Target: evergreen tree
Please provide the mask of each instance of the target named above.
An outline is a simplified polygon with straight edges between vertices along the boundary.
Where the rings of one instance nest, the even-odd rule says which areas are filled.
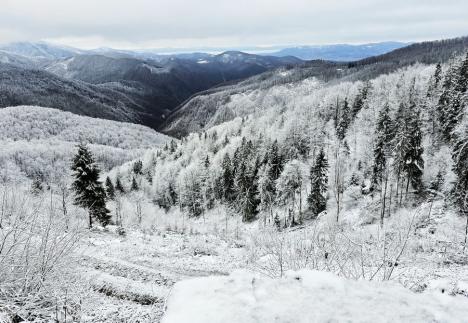
[[[89,226],[92,227],[93,218],[99,221],[101,225],[105,226],[109,223],[110,219],[109,211],[106,207],[106,194],[104,188],[99,180],[100,171],[96,164],[92,155],[86,146],[81,143],[78,147],[78,151],[73,159],[73,163],[71,168],[74,173],[74,177],[75,179],[72,186],[75,192],[75,204],[87,209],[89,213]]]
[[[110,200],[114,200],[115,198],[115,189],[113,184],[110,178],[108,177],[107,176],[105,184],[106,188],[106,194],[108,199]]]
[[[355,98],[352,109],[352,119],[354,119],[364,106],[365,102],[367,99],[371,86],[369,82],[367,82],[360,90],[358,94]]]
[[[348,101],[349,100],[345,99],[341,113],[338,125],[336,131],[338,139],[342,141],[345,138],[347,130],[351,122],[351,113]]]
[[[136,161],[133,165],[133,170],[134,174],[138,175],[142,175],[143,173],[143,164],[141,160]]]
[[[272,217],[272,207],[274,203],[275,193],[275,183],[271,175],[271,165],[267,164],[261,168],[259,173],[258,186],[260,201],[260,206],[263,211],[268,211],[270,215],[270,220]],[[264,221],[266,223],[266,217]]]
[[[116,183],[115,187],[116,191],[120,193],[120,194],[124,194],[125,192],[125,190],[122,184],[119,176],[118,175],[116,179]]]
[[[400,105],[397,115],[395,138],[394,161],[396,166],[397,175],[399,176],[406,175],[406,192],[408,192],[409,184],[417,191],[421,191],[423,187],[422,182],[422,178],[424,166],[424,162],[422,158],[423,151],[422,142],[422,136],[420,114],[419,110],[413,102],[408,110],[404,105]]]
[[[442,79],[442,67],[440,63],[439,62],[436,66],[436,69],[434,74],[434,78],[435,86],[437,87]]]
[[[222,195],[225,202],[228,203],[232,202],[234,199],[234,174],[232,170],[232,167],[231,160],[228,154],[227,153],[224,157],[222,164]]]
[[[453,133],[456,127],[462,119],[464,106],[466,103],[466,94],[468,87],[468,53],[466,59],[462,61],[460,66],[454,65],[446,72],[442,93],[439,100],[437,111],[443,139],[447,142],[454,140]]]
[[[310,211],[311,211],[314,218],[322,212],[326,210],[327,201],[325,196],[328,188],[328,162],[325,156],[324,150],[322,148],[317,156],[314,164],[310,171],[311,191],[307,199]]]
[[[375,185],[380,185],[384,176],[384,172],[387,166],[387,160],[391,152],[390,144],[393,136],[393,124],[390,115],[390,111],[389,106],[387,103],[381,111],[380,111],[376,126],[375,135],[374,157],[373,170],[372,183]]]
[[[37,195],[43,191],[43,185],[42,181],[40,177],[36,176],[33,180],[33,181],[31,185],[31,192],[33,195]]]
[[[465,138],[461,138],[454,144],[454,151],[453,155],[454,165],[453,171],[458,176],[453,189],[453,196],[458,209],[461,214],[468,217],[468,140]]]
[[[283,166],[284,162],[282,157],[279,151],[278,141],[276,139],[271,146],[268,153],[268,161],[270,165],[270,176],[271,180],[276,181],[279,177],[283,170]]]
[[[238,209],[242,216],[244,222],[250,221],[254,219],[257,213],[257,208],[259,204],[257,193],[257,188],[256,177],[252,170],[249,170],[246,159],[240,165],[237,171],[235,181],[236,201],[236,205]]]
[[[137,182],[134,176],[132,179],[132,181],[131,190],[134,191],[138,191],[139,189],[138,183]]]

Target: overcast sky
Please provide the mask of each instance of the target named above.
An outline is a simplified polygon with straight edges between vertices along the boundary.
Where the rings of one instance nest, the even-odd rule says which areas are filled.
[[[157,48],[172,47],[179,48],[202,47],[232,47],[307,44],[361,43],[394,40],[401,41],[413,41],[437,39],[468,35],[468,0],[252,0],[227,1],[223,0],[0,0],[0,43],[26,40],[30,41],[45,40],[82,48],[110,47],[126,49],[135,48]]]

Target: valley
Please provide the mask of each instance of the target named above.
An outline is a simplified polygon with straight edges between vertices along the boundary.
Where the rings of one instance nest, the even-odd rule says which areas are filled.
[[[367,321],[462,322],[468,313],[468,246],[467,242],[468,160],[468,36],[445,40],[414,43],[358,60],[312,60],[229,51],[218,54],[202,53],[162,55],[147,52],[104,49],[91,51],[40,44],[17,44],[0,48],[0,313],[0,322],[225,322],[282,322]]]

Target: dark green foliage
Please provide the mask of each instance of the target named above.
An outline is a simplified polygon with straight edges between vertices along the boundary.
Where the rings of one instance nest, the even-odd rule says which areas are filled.
[[[309,207],[313,217],[315,218],[317,215],[326,210],[327,201],[325,196],[328,188],[328,162],[325,156],[324,150],[322,148],[316,158],[315,162],[310,171],[311,191],[307,199]]]
[[[106,190],[106,194],[108,199],[110,200],[114,200],[115,198],[115,189],[113,184],[110,178],[108,177],[107,176],[105,184]]]
[[[75,179],[72,185],[72,187],[75,193],[75,204],[87,209],[89,213],[90,227],[92,226],[92,219],[98,220],[101,225],[105,226],[109,223],[110,219],[109,211],[106,207],[106,194],[101,182],[99,180],[100,171],[96,164],[92,155],[86,146],[81,143],[78,147],[78,151],[73,159],[73,163],[71,168],[74,173],[73,175]]]

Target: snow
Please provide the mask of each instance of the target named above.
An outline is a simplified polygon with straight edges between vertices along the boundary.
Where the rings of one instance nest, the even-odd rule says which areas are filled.
[[[283,279],[262,278],[246,271],[236,271],[228,277],[212,277],[198,278],[180,282],[176,284],[167,303],[167,309],[162,323],[209,323],[298,322],[342,322],[346,321],[361,322],[461,322],[468,316],[468,299],[461,296],[451,296],[434,292],[417,294],[392,283],[377,284],[372,282],[347,280],[326,272],[304,270],[296,272],[288,272]]]
[[[207,64],[210,63],[206,60],[200,60],[196,63],[201,64]]]

